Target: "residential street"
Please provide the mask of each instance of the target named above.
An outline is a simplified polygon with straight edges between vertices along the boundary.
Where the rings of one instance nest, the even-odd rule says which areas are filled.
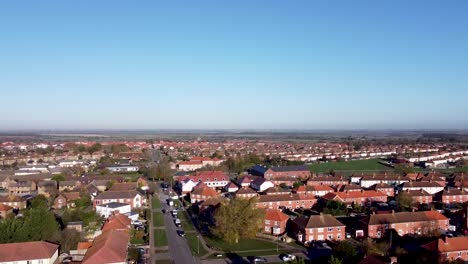
[[[185,238],[179,236],[176,231],[178,230],[173,221],[173,216],[168,212],[172,209],[167,205],[166,200],[168,196],[160,191],[159,196],[161,201],[163,209],[167,210],[165,215],[164,213],[164,219],[165,223],[169,249],[170,255],[176,264],[196,263],[200,263],[197,258],[193,257],[190,249]]]

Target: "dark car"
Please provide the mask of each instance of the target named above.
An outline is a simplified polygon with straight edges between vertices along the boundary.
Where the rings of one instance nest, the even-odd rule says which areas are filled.
[[[178,230],[177,233],[180,237],[184,237],[185,235],[185,231],[183,230]]]

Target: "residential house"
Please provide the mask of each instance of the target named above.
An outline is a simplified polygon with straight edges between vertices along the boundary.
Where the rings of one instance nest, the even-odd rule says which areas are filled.
[[[189,177],[185,178],[181,181],[178,182],[178,184],[180,187],[181,191],[183,194],[192,192],[192,190],[196,187],[196,183],[191,180],[192,179],[188,178]]]
[[[399,175],[389,174],[374,174],[370,175],[362,175],[360,180],[359,182],[361,187],[365,188],[369,188],[374,185],[376,184],[383,183],[394,186],[397,185],[407,182],[409,182],[409,179],[405,177]]]
[[[439,184],[435,182],[406,182],[402,184],[402,189],[403,191],[410,190],[423,190],[427,192],[432,195],[441,191],[445,188]]]
[[[110,187],[109,191],[130,191],[134,190],[134,191],[138,189],[138,186],[136,182],[126,182],[122,183],[115,183]]]
[[[290,192],[292,191],[288,188],[283,188],[279,186],[275,186],[277,187],[273,187],[269,188],[262,193],[262,194],[269,195],[280,195],[292,193]]]
[[[305,194],[312,195],[316,197],[321,197],[327,194],[328,193],[334,192],[333,188],[327,185],[307,185],[303,186],[299,186],[293,190],[293,192],[301,194]]]
[[[4,219],[13,212],[13,207],[0,203],[0,220],[3,219]]]
[[[239,189],[239,187],[235,184],[232,182],[228,183],[224,188],[224,190],[227,192],[234,193],[238,191]]]
[[[241,187],[236,193],[236,197],[239,198],[249,198],[247,199],[254,197],[258,195],[258,193],[250,187]]]
[[[259,178],[261,177],[257,178],[253,181],[252,181],[250,186],[255,190],[259,192],[262,192],[266,190],[275,186],[271,181],[264,179],[266,178]]]
[[[138,172],[140,168],[138,166],[132,165],[115,165],[113,166],[109,166],[105,168],[108,170],[112,173],[125,173]]]
[[[419,235],[436,230],[448,231],[449,219],[443,215],[436,211],[420,211],[418,212],[395,212],[384,214],[374,214],[369,216],[367,225],[368,229],[368,236],[372,238],[381,238],[388,229],[395,229],[401,237],[408,234],[415,234]]]
[[[291,227],[291,232],[294,238],[296,238],[300,243],[307,244],[314,241],[322,241],[327,240],[336,241],[340,241],[345,239],[345,225],[339,221],[331,215],[325,214],[319,215],[313,215],[309,217],[302,216],[292,220]]]
[[[35,192],[37,187],[35,182],[31,181],[16,181],[14,182],[9,184],[8,190],[10,195],[26,195]]]
[[[193,176],[179,177],[178,176],[177,181],[181,182],[188,178],[191,180],[196,184],[200,182],[209,187],[214,188],[224,188],[230,181],[230,179],[228,175],[221,171],[202,171],[204,172],[200,172]]]
[[[271,180],[275,178],[280,178],[285,177],[301,179],[303,180],[308,178],[312,175],[308,166],[273,166],[265,171],[264,174],[264,178]]]
[[[107,191],[99,194],[94,198],[93,203],[95,209],[96,206],[113,202],[125,203],[130,205],[132,209],[140,207],[147,203],[145,197],[137,191]]]
[[[435,194],[435,200],[439,201],[445,204],[462,203],[468,202],[468,193],[463,190],[455,189],[456,188],[452,188],[448,189],[445,189]]]
[[[24,264],[31,263],[54,264],[58,263],[59,245],[43,241],[36,241],[32,242],[28,242],[10,243],[0,244],[0,263],[11,264]]]
[[[412,190],[402,191],[399,195],[403,194],[401,193],[405,193],[413,200],[411,201],[415,204],[427,204],[432,203],[433,199],[432,195],[425,191],[421,189],[422,190]]]
[[[131,212],[131,208],[130,204],[121,203],[115,202],[110,202],[112,203],[108,203],[96,206],[96,213],[106,218],[107,218],[116,213],[124,214],[125,215],[129,215]]]
[[[128,232],[122,232],[114,230],[110,230],[105,232],[104,232],[96,238],[93,242],[92,246],[87,250],[85,255],[82,261],[82,264],[126,264],[127,262],[128,243],[130,239],[130,236]]]
[[[333,192],[327,194],[321,197],[328,201],[335,200],[349,205],[353,204],[357,205],[364,206],[373,202],[387,202],[387,195],[381,192],[373,190],[360,190],[362,191],[340,192]]]
[[[200,161],[181,161],[177,163],[177,166],[178,170],[183,171],[194,171],[200,169],[204,167],[203,163]]]
[[[54,208],[59,209],[64,208],[62,207],[73,208],[76,206],[75,203],[76,200],[80,199],[80,193],[78,192],[64,192],[60,194],[54,199]]]
[[[39,195],[43,195],[46,197],[51,197],[49,196],[54,195],[58,192],[57,189],[57,182],[53,180],[50,180],[46,181],[40,181],[37,185],[37,190]]]
[[[379,183],[370,187],[370,189],[377,191],[379,191],[385,194],[390,197],[394,197],[395,193],[395,188],[392,186],[385,183]]]
[[[191,203],[193,204],[202,202],[210,198],[214,198],[219,196],[219,193],[217,192],[213,189],[207,186],[202,183],[198,184],[190,194]]]
[[[66,190],[71,191],[78,187],[80,187],[81,183],[78,181],[70,180],[68,181],[61,181],[58,183],[59,187],[59,191],[61,192],[66,191]]]
[[[265,217],[263,227],[263,232],[269,234],[276,235],[280,235],[285,233],[286,231],[287,223],[289,219],[288,215],[285,214],[278,210],[274,209],[267,209],[265,213]]]
[[[468,237],[464,236],[460,237],[455,237],[451,238],[443,236],[443,237],[429,243],[422,247],[426,249],[432,253],[437,253],[438,261],[440,263],[446,263],[450,261],[454,261],[459,259],[466,262],[468,261]]]
[[[0,203],[6,205],[10,206],[17,209],[25,209],[27,204],[26,200],[20,196],[13,195],[9,195],[7,196],[0,196]]]
[[[322,185],[335,186],[348,184],[348,180],[341,176],[317,176],[315,177],[308,178],[307,185],[311,186],[314,185]]]
[[[129,233],[131,228],[131,219],[125,215],[120,213],[114,213],[108,217],[103,225],[102,230],[102,232],[110,231],[111,230],[116,231],[125,232]]]
[[[237,185],[241,187],[249,187],[251,183],[254,180],[252,179],[257,177],[252,177],[249,175],[244,175],[246,176],[242,176],[237,179]]]
[[[316,198],[312,195],[308,195],[293,193],[288,194],[276,195],[260,195],[257,204],[257,208],[274,209],[278,209],[286,208],[290,209],[301,208],[311,208],[317,202]]]

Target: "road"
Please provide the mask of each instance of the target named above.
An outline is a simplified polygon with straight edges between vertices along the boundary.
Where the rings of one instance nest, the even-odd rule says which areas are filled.
[[[168,196],[160,191],[159,197],[163,205],[163,209],[167,210],[165,215],[164,213],[164,218],[170,254],[175,264],[201,263],[200,261],[192,255],[191,250],[185,238],[179,236],[176,231],[178,230],[173,221],[173,216],[168,212],[172,209],[167,205],[166,200]]]

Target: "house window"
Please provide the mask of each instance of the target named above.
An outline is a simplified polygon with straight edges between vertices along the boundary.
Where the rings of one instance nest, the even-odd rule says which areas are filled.
[[[338,234],[337,237],[339,239],[341,239],[341,234]]]
[[[461,257],[462,256],[462,252],[458,252],[458,257]]]
[[[217,178],[214,178],[214,181],[217,181]]]
[[[270,224],[270,220],[265,220],[265,224]]]
[[[332,240],[333,239],[333,235],[329,234],[328,237],[329,240]]]
[[[43,264],[43,260],[41,259],[42,260],[38,260],[38,264]]]
[[[328,232],[332,232],[333,231],[333,227],[328,227]]]
[[[318,232],[323,232],[324,230],[324,228],[318,228]]]

